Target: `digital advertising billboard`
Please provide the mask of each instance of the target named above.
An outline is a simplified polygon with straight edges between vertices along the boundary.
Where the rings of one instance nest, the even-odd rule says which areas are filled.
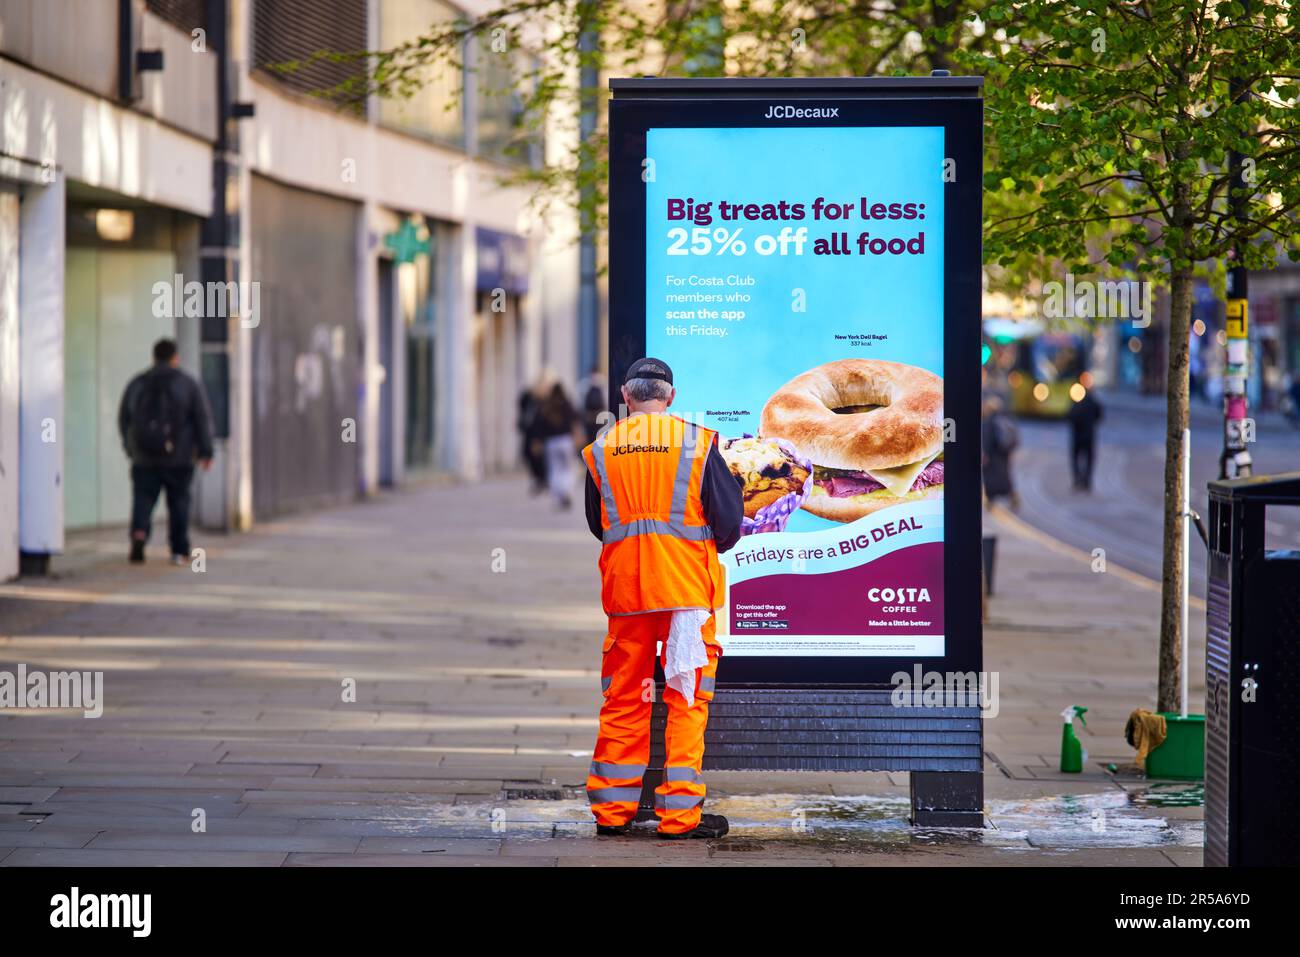
[[[927,97],[893,95],[877,81],[837,81],[848,86],[743,86],[657,87],[660,97],[637,98],[634,79],[626,95],[616,82],[611,124],[611,373],[643,353],[670,364],[678,394],[672,412],[718,431],[720,449],[742,492],[745,510],[742,541],[722,557],[728,587],[718,626],[725,653],[719,681],[882,683],[898,667],[929,660],[978,660],[979,518],[979,272],[980,100],[939,86]]]

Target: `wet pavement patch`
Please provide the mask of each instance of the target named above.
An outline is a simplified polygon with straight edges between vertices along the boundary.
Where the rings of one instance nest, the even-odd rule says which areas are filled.
[[[1203,799],[1199,785],[1156,785],[1131,794],[1118,787],[1088,794],[1053,795],[1016,800],[994,800],[986,803],[986,828],[913,828],[909,823],[910,803],[904,796],[746,795],[710,794],[707,811],[727,815],[732,831],[726,838],[709,844],[718,852],[741,855],[766,852],[779,854],[879,852],[970,847],[1026,852],[1097,848],[1166,848],[1202,846],[1203,828],[1201,820],[1166,816],[1159,809],[1197,807]],[[519,782],[505,789],[501,800],[429,806],[426,820],[405,822],[413,833],[494,837],[510,839],[595,838],[589,809],[577,789]],[[646,822],[634,828],[629,840],[654,839],[654,825]]]
[[[1151,814],[1148,809],[1157,806],[1136,804],[1129,793],[1122,790],[1111,790],[1091,794],[1051,796],[1020,801],[990,802],[987,813],[998,828],[1009,836],[1018,835],[1035,847],[1200,847],[1203,842],[1203,826],[1200,820],[1173,819]]]
[[[1205,799],[1203,782],[1158,784],[1142,790],[1131,792],[1130,797],[1131,802],[1135,807],[1170,808],[1204,807]]]

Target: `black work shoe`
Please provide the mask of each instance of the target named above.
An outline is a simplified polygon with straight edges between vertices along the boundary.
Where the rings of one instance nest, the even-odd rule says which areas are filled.
[[[673,833],[659,832],[659,837],[670,840],[687,839],[717,839],[726,835],[729,831],[729,825],[727,820],[723,815],[709,814],[702,814],[699,824],[692,830],[680,833]]]
[[[631,831],[631,822],[620,825],[605,825],[597,824],[597,836],[625,836]]]
[[[129,557],[130,563],[143,563],[145,559],[144,549],[145,543],[139,540],[132,540]]]

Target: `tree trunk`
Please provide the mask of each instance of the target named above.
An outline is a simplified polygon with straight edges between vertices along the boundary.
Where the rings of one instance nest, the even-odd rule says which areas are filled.
[[[1193,300],[1193,278],[1191,266],[1176,268],[1171,277],[1171,302],[1168,335],[1168,365],[1166,379],[1167,414],[1165,452],[1163,562],[1157,711],[1178,711],[1181,706],[1181,644],[1183,567],[1181,563],[1183,540],[1182,500],[1183,472],[1182,436],[1189,422],[1189,333]]]

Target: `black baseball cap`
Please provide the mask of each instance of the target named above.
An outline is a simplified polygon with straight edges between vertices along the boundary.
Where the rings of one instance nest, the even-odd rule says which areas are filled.
[[[673,380],[672,371],[668,365],[661,360],[650,357],[636,359],[629,367],[624,379],[624,384],[636,378],[663,380],[672,386]]]

